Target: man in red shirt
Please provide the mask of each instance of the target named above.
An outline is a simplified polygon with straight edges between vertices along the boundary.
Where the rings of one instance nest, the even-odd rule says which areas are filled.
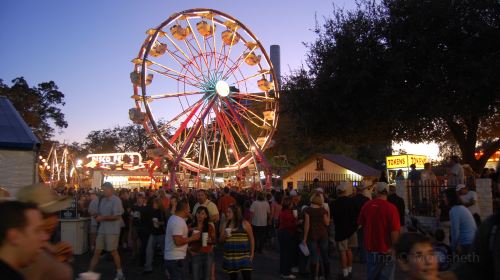
[[[393,279],[394,275],[395,265],[392,255],[392,246],[398,239],[400,232],[400,224],[399,213],[394,205],[387,201],[387,197],[389,190],[388,185],[384,182],[379,182],[374,186],[377,193],[376,198],[365,203],[358,218],[358,225],[364,229],[364,245],[367,252],[367,279],[371,280],[376,278],[379,279]]]

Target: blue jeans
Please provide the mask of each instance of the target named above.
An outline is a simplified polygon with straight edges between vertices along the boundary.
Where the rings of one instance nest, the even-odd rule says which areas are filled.
[[[201,253],[194,255],[191,257],[192,265],[192,279],[195,280],[210,280],[211,278],[211,269],[214,257],[213,251],[209,253]]]
[[[315,240],[317,241],[309,240],[307,243],[310,254],[311,263],[314,264],[318,263],[320,259],[320,256],[324,264],[328,263],[329,262],[328,253],[328,239],[324,238],[326,239]],[[320,254],[318,254],[318,253],[318,248],[320,252]]]
[[[147,244],[146,251],[146,258],[144,266],[144,270],[147,271],[151,271],[153,270],[152,263],[153,261],[155,248],[158,246],[161,248],[161,252],[163,252],[164,251],[165,235],[153,235],[152,233],[149,237]]]
[[[389,254],[384,254],[376,252],[366,252],[367,260],[367,280],[391,280],[394,278],[395,266],[394,257]]]
[[[181,260],[165,260],[165,262],[166,268],[170,276],[170,280],[182,280],[183,278],[183,273],[184,267],[183,269],[184,263],[184,259],[179,259]]]

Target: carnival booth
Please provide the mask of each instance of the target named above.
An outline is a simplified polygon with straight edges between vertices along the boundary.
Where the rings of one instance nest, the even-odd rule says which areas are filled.
[[[283,187],[287,188],[291,187],[300,189],[316,180],[320,182],[330,182],[337,183],[343,181],[348,181],[359,182],[365,179],[374,179],[380,177],[380,171],[354,159],[348,157],[344,155],[332,154],[314,154],[304,161],[283,175]]]
[[[0,96],[0,186],[5,187],[11,196],[15,196],[17,192],[21,187],[33,184],[38,181],[37,168],[37,157],[40,146],[40,142],[27,125],[17,110],[16,110],[7,97]]]
[[[408,178],[408,174],[410,170],[410,165],[415,164],[417,170],[423,170],[425,163],[429,162],[429,158],[424,155],[418,155],[408,154],[406,155],[397,155],[387,156],[386,159],[387,177],[390,183],[395,182],[396,175],[398,170],[402,170],[404,178]]]

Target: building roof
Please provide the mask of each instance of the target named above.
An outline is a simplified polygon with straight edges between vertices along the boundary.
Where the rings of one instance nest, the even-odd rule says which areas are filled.
[[[34,150],[40,146],[40,142],[27,125],[19,113],[14,107],[8,98],[4,96],[0,96],[0,149],[11,149]]]
[[[287,177],[308,164],[312,161],[319,157],[334,163],[346,169],[351,171],[364,177],[376,177],[380,176],[380,171],[369,166],[361,162],[351,158],[344,155],[336,154],[321,154],[317,153],[319,154],[314,154],[307,159],[303,162],[293,168],[285,174],[284,173],[283,178]]]

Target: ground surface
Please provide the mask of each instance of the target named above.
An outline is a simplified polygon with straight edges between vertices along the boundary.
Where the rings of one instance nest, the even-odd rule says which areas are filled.
[[[253,279],[264,280],[280,279],[279,270],[279,253],[275,250],[264,250],[263,254],[257,254],[254,261],[254,268],[252,276]],[[167,279],[164,273],[164,267],[161,261],[161,256],[155,257],[154,272],[150,274],[144,275],[142,269],[137,260],[132,259],[129,251],[121,252],[124,273],[127,280],[145,279],[158,280],[160,279],[165,280]],[[115,271],[111,257],[104,255],[101,259],[96,270],[101,274],[101,280],[114,279]],[[75,256],[73,267],[75,273],[75,277],[80,273],[87,270],[90,259],[90,254],[83,254],[85,255]],[[221,270],[222,256],[221,252],[216,250],[216,276],[217,280],[223,280],[228,279],[227,275]],[[353,279],[366,279],[365,266],[356,262],[353,267]],[[331,259],[331,264],[333,273],[331,279],[336,279],[340,272],[338,260],[334,253]],[[400,271],[396,271],[396,279],[404,279]],[[298,275],[297,279],[310,279],[307,277]]]

